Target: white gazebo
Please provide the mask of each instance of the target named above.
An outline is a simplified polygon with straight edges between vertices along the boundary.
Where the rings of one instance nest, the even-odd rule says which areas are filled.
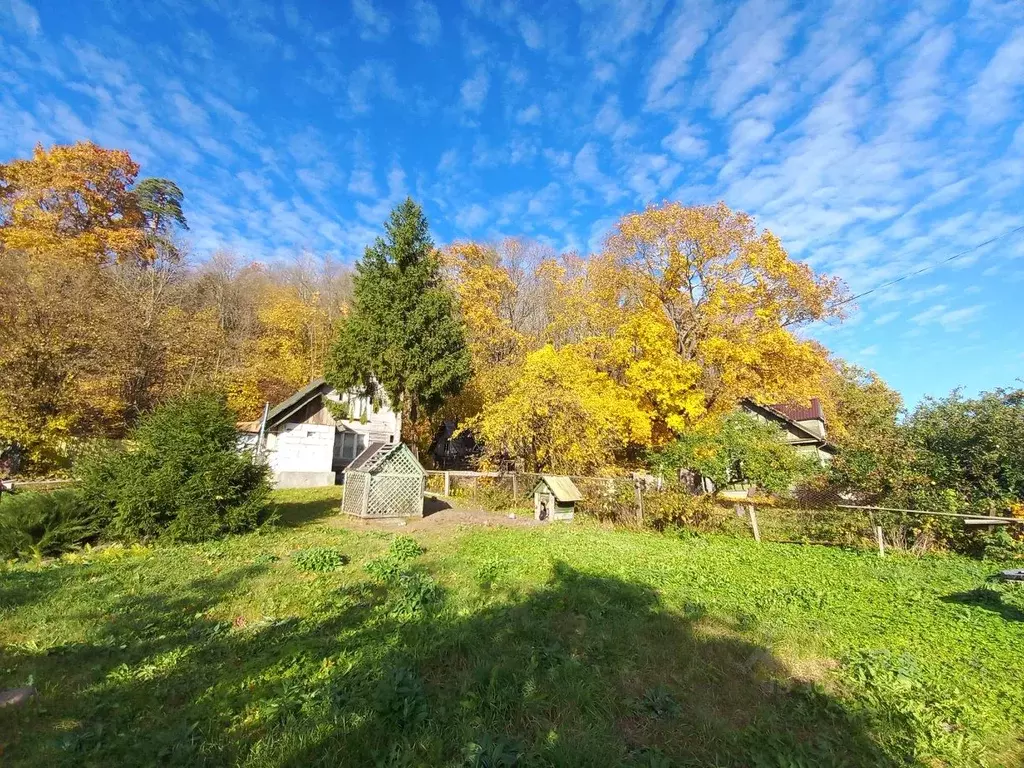
[[[407,517],[422,517],[426,473],[410,449],[403,443],[372,442],[352,462],[344,471],[344,492],[341,508],[342,513],[364,518]]]

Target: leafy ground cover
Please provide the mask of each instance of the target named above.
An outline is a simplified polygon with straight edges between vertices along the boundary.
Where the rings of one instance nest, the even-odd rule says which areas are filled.
[[[281,526],[212,543],[101,549],[50,562],[9,565],[0,570],[0,688],[34,684],[40,695],[26,707],[0,709],[2,765],[488,766],[541,765],[639,766],[1019,765],[1024,718],[1024,590],[985,581],[997,565],[950,556],[880,558],[869,553],[796,545],[764,544],[729,536],[684,537],[610,530],[591,525],[516,527],[452,526],[409,534],[338,522],[335,489],[279,493]]]

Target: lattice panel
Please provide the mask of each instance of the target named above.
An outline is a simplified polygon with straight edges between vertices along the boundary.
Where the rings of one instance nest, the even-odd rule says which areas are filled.
[[[366,516],[420,516],[422,512],[423,478],[418,473],[414,475],[387,475],[372,476],[367,507],[365,512]]]
[[[368,476],[362,473],[354,472],[345,474],[345,486],[342,507],[342,511],[348,514],[357,515],[363,515],[362,505],[365,484],[368,480]]]
[[[422,469],[411,454],[405,450],[395,450],[381,464],[380,471],[392,474],[415,474],[418,476],[422,473]]]

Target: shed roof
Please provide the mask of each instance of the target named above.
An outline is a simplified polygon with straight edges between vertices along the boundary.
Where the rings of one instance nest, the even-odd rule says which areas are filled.
[[[384,442],[370,442],[367,446],[346,468],[346,472],[353,471],[369,471],[375,467],[391,451],[385,451],[385,449],[393,449],[397,444],[388,444]]]
[[[564,503],[581,501],[584,498],[570,477],[564,476],[543,475],[538,483],[538,487],[545,484],[558,501]]]

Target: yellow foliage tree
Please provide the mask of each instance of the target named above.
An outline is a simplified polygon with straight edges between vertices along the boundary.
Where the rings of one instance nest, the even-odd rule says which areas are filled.
[[[48,150],[37,144],[31,159],[14,161],[0,167],[0,247],[38,257],[45,256],[86,260],[110,261],[141,254],[146,245],[145,218],[131,187],[140,168],[126,151],[103,149],[88,141],[66,146],[56,146]]]
[[[687,397],[674,397],[676,409],[663,412],[667,425],[676,430],[709,414],[728,412],[742,399],[748,396],[763,402],[802,400],[818,393],[827,364],[815,343],[799,338],[795,332],[810,323],[840,316],[838,306],[844,290],[839,280],[815,274],[808,265],[793,261],[773,233],[758,230],[751,216],[732,211],[724,204],[690,207],[670,202],[622,218],[609,239],[606,252],[620,264],[635,301],[650,322],[666,323],[677,362],[663,361],[676,368],[679,362],[696,364],[687,373],[699,372]]]
[[[521,458],[527,471],[572,472],[580,473],[605,471],[614,466],[616,453],[633,444],[643,445],[650,440],[650,423],[648,417],[635,403],[629,393],[606,374],[596,371],[591,360],[571,346],[557,350],[548,345],[530,353],[503,397],[486,405],[471,425],[483,440],[489,461],[496,464],[504,457]]]
[[[259,332],[248,342],[241,369],[230,373],[226,383],[229,405],[243,418],[255,418],[265,402],[277,403],[322,374],[327,348],[330,342],[330,324],[317,296],[305,302],[293,286],[266,286],[257,313]]]

